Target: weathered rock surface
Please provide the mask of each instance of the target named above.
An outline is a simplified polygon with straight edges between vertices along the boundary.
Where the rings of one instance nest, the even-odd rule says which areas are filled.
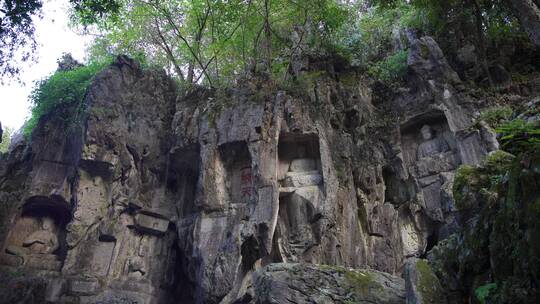
[[[370,303],[392,304],[405,303],[405,289],[403,279],[385,273],[372,270],[356,270],[333,266],[300,264],[271,264],[256,272],[253,276],[252,295],[247,295],[237,302],[242,303],[259,303],[263,304],[278,303]],[[251,297],[250,302],[245,301]]]
[[[406,262],[405,269],[405,274],[406,282],[405,280],[406,294],[406,303],[411,304],[438,303],[442,304],[447,302],[446,296],[444,290],[435,274],[426,260],[412,258]]]
[[[52,116],[43,118],[29,142],[15,141],[0,173],[0,265],[2,273],[22,273],[21,296],[11,302],[23,301],[27,294],[37,294],[28,303],[70,303],[264,303],[310,302],[315,295],[320,303],[403,303],[405,299],[403,273],[413,285],[423,278],[413,271],[405,271],[405,260],[424,256],[438,243],[456,231],[460,221],[451,191],[456,169],[461,164],[476,164],[496,146],[488,128],[480,129],[473,118],[478,106],[463,91],[463,85],[432,38],[410,39],[409,86],[385,101],[376,100],[363,75],[330,66],[310,79],[300,93],[281,90],[254,76],[227,90],[192,89],[181,94],[165,73],[142,70],[135,62],[123,56],[96,77],[85,98],[86,116],[77,127],[66,132],[63,120]],[[58,239],[58,249],[35,259],[25,251],[30,234],[47,230],[50,239]],[[306,60],[298,73],[309,73],[322,65]],[[33,291],[33,278],[46,285],[47,294]],[[54,226],[48,228],[46,218],[53,218]]]

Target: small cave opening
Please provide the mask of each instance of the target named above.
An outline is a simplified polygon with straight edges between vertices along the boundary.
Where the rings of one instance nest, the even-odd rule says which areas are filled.
[[[195,205],[200,169],[200,147],[198,144],[194,144],[185,148],[175,150],[170,154],[166,183],[168,193],[172,195],[177,203],[177,211],[180,218],[193,214],[197,211]]]
[[[438,244],[439,240],[438,229],[434,229],[434,231],[430,234],[428,236],[426,242],[427,240],[426,248],[424,252],[420,257],[424,259],[427,258],[428,253]]]
[[[170,272],[168,279],[173,281],[171,288],[171,295],[169,303],[171,304],[176,303],[195,303],[196,299],[195,296],[196,284],[189,278],[188,273],[188,268],[189,262],[185,255],[180,248],[176,240],[173,245],[174,259],[174,264],[172,267],[168,267],[167,271]]]
[[[385,189],[385,201],[391,203],[395,205],[400,205],[410,200],[411,196],[409,189],[409,186],[405,180],[399,178],[398,174],[389,166],[385,166],[382,170],[382,175],[384,183]]]
[[[252,234],[242,243],[241,247],[242,265],[242,270],[244,274],[250,271],[255,263],[261,256],[261,249],[258,241]]]

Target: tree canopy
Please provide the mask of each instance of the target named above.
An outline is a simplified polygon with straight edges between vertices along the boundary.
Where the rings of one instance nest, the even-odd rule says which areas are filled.
[[[253,71],[275,74],[284,74],[289,70],[291,61],[296,54],[315,50],[321,54],[337,54],[346,58],[353,64],[370,69],[373,75],[395,75],[391,69],[402,72],[406,53],[395,49],[396,33],[404,29],[411,29],[440,38],[444,47],[451,52],[469,42],[475,44],[485,62],[487,48],[503,40],[522,39],[526,37],[511,6],[506,0],[358,0],[354,1],[326,0],[303,1],[291,0],[115,0],[113,4],[101,7],[114,9],[98,10],[76,9],[74,14],[80,25],[87,26],[100,35],[91,51],[91,57],[100,58],[112,53],[125,53],[144,60],[148,64],[166,67],[178,78],[188,83],[203,82],[212,86],[231,81],[244,72]],[[108,0],[95,0],[101,4]]]
[[[402,70],[407,48],[395,49],[400,30],[410,29],[434,36],[450,55],[466,43],[474,43],[487,67],[488,48],[494,49],[503,41],[527,41],[527,34],[535,43],[535,27],[529,15],[540,13],[537,0],[459,0],[315,0],[309,1],[285,0],[70,0],[74,25],[83,27],[97,36],[89,52],[91,60],[98,61],[119,53],[127,54],[153,66],[163,67],[180,80],[187,83],[202,83],[213,86],[233,81],[247,71],[266,73],[270,75],[284,75],[289,71],[294,57],[302,53],[316,52],[321,56],[336,54],[350,61],[352,65],[364,67],[374,75],[394,75],[389,69]],[[18,70],[14,56],[21,53],[24,60],[30,58],[35,46],[31,16],[40,12],[43,0],[4,0],[1,5],[0,50],[1,76],[17,74]],[[526,2],[527,7],[518,5]],[[17,51],[24,47],[23,53]]]
[[[32,56],[36,45],[34,37],[35,28],[32,20],[32,16],[40,16],[42,5],[42,0],[2,0],[0,3],[0,79],[17,76],[20,69],[20,62],[29,60]]]

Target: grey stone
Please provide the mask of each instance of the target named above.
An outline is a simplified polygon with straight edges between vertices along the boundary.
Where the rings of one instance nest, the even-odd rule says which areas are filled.
[[[93,273],[98,276],[105,276],[108,274],[115,246],[115,242],[97,242],[93,249],[91,263],[90,267]]]
[[[423,79],[421,80],[417,80],[419,84],[427,80],[438,81],[443,83],[458,84],[462,83],[456,72],[450,67],[442,51],[433,38],[425,36],[414,40],[411,43],[407,61],[408,66],[412,69],[416,77]]]
[[[36,254],[34,255],[28,255],[24,257],[25,261],[24,266],[28,268],[55,271],[60,271],[62,266],[62,261],[57,260],[57,256],[54,255]]]
[[[481,143],[482,143],[480,135],[480,132],[476,131],[470,132],[465,132],[458,134],[459,141],[458,142],[459,150],[461,159],[464,164],[474,165],[475,164],[480,164],[484,156],[487,155],[487,151]]]
[[[100,289],[100,284],[98,280],[80,279],[71,279],[69,282],[69,293],[72,295],[92,295],[97,293]]]
[[[421,128],[421,132],[423,137],[423,142],[418,146],[417,157],[418,160],[448,151],[449,149],[448,145],[444,139],[445,138],[433,138],[431,127],[429,125],[425,125]]]
[[[302,158],[300,159],[294,159],[291,163],[289,169],[290,172],[301,172],[312,171],[317,169],[316,161],[314,159],[306,158]]]
[[[249,303],[308,303],[312,302],[321,303],[405,303],[405,291],[403,279],[372,270],[360,270],[320,265],[288,264],[271,264],[254,273],[254,299]]]
[[[285,177],[284,186],[289,187],[302,187],[309,186],[318,185],[322,183],[322,176],[316,171],[312,171],[310,172],[306,172],[298,173],[288,172]]]
[[[23,264],[24,260],[22,256],[14,255],[10,254],[0,253],[0,263],[1,265],[14,266],[20,266]]]
[[[62,295],[65,291],[65,280],[62,278],[55,278],[53,279],[52,279],[48,282],[45,296],[45,300],[48,302],[55,303],[59,302],[60,299]]]
[[[140,231],[153,234],[161,234],[166,232],[168,228],[169,224],[169,220],[162,218],[154,216],[147,214],[139,213],[135,216],[136,228]]]
[[[427,260],[424,260],[413,258],[407,260],[405,268],[406,304],[439,304],[448,303],[442,287],[437,277],[431,268]]]
[[[7,245],[20,245],[35,230],[18,228],[17,218],[24,209],[25,198],[43,197],[63,204],[67,215],[57,227],[60,246],[57,263],[63,263],[62,273],[46,271],[50,275],[64,277],[78,275],[97,278],[101,285],[97,294],[60,298],[83,303],[168,303],[217,303],[225,299],[271,299],[272,295],[284,300],[289,296],[299,302],[317,301],[321,303],[371,301],[404,302],[403,282],[393,277],[402,275],[405,258],[425,255],[428,237],[440,226],[454,230],[455,212],[451,190],[454,170],[462,163],[476,164],[484,156],[488,138],[484,133],[468,136],[480,103],[466,94],[437,44],[429,37],[416,38],[408,31],[411,47],[406,85],[389,93],[369,84],[363,77],[337,68],[344,63],[294,55],[302,64],[292,68],[299,74],[320,69],[322,63],[335,77],[310,77],[310,89],[297,96],[268,85],[268,79],[250,74],[233,88],[215,91],[196,86],[181,94],[165,73],[140,69],[135,62],[123,57],[95,77],[85,97],[87,118],[80,127],[81,133],[66,135],[60,119],[52,115],[38,124],[32,142],[20,141],[0,165],[0,207],[7,206],[0,221],[0,241]],[[419,131],[424,123],[432,128],[435,147],[418,160],[417,149],[424,142]],[[383,285],[382,289],[355,285],[348,278],[372,277]],[[367,267],[392,274],[346,269],[339,267]],[[262,267],[277,261],[306,263]],[[249,189],[250,197],[242,197],[242,189]]]

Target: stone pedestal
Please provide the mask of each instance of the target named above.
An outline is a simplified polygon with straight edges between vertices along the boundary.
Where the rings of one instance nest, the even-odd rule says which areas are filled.
[[[168,228],[169,224],[169,220],[166,219],[157,215],[152,214],[148,213],[138,213],[135,217],[135,228],[143,233],[147,233],[151,234],[160,235],[166,232]]]

